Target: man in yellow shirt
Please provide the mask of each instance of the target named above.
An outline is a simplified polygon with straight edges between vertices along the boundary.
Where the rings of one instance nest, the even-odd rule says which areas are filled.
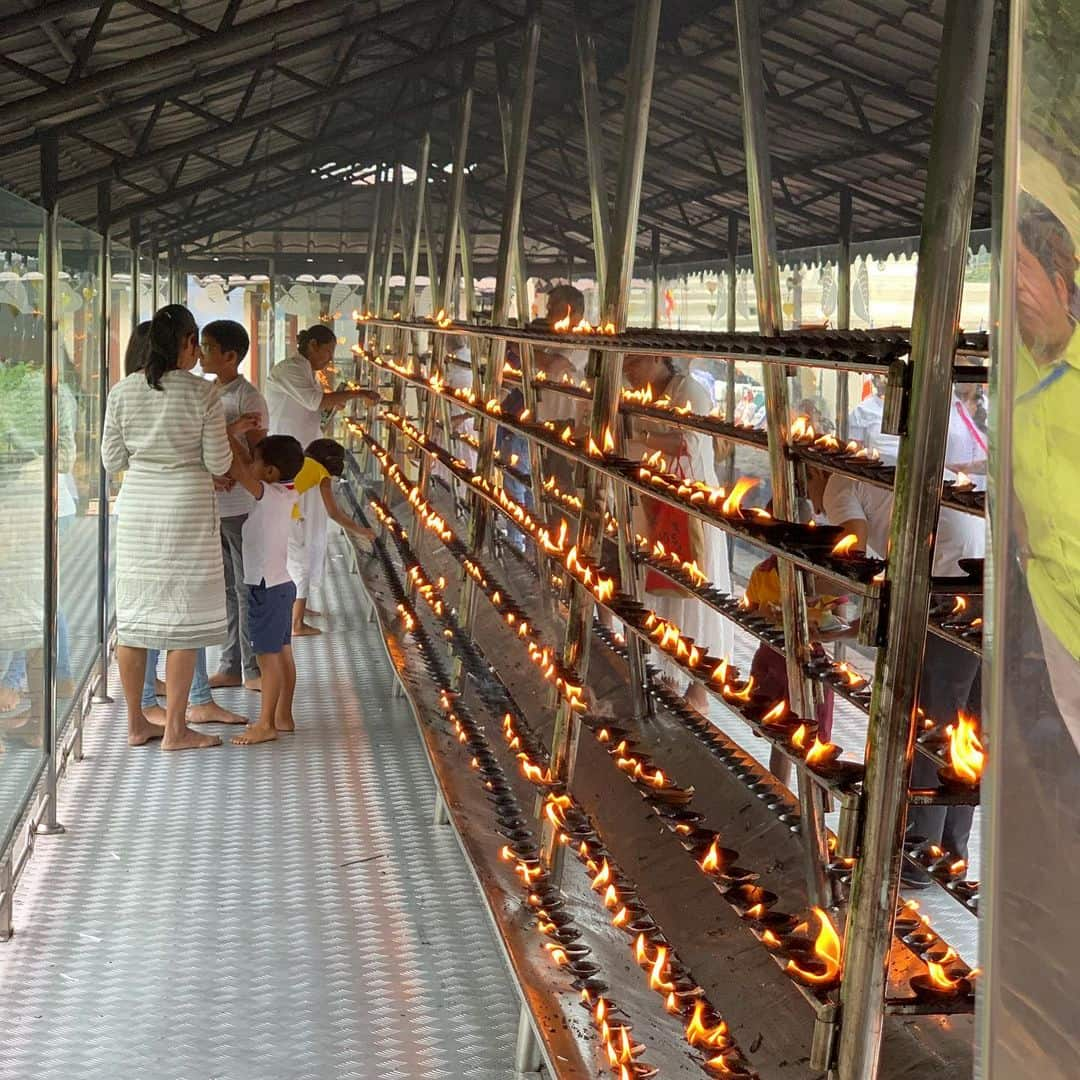
[[[1018,350],[1013,418],[1013,479],[1016,501],[1022,513],[1022,556],[1043,642],[1045,659],[1058,708],[1075,745],[1080,749],[1080,478],[1080,335],[1075,332],[1080,303],[1076,281],[1077,265],[1075,246],[1065,226],[1051,211],[1030,196],[1021,195],[1017,276],[1017,318],[1023,346]]]

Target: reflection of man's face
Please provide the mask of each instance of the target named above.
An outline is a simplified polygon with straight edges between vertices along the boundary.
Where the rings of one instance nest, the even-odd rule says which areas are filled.
[[[1021,240],[1018,251],[1016,297],[1018,327],[1022,340],[1040,363],[1052,362],[1059,357],[1070,339],[1074,328],[1068,309],[1068,285],[1059,273],[1048,273],[1038,258]]]

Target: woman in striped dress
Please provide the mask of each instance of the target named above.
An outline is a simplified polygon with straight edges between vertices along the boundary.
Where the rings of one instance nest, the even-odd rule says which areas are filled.
[[[214,385],[190,373],[198,358],[198,328],[189,310],[179,304],[160,308],[152,320],[145,368],[122,379],[109,394],[101,449],[103,465],[111,473],[127,470],[118,501],[116,592],[118,661],[128,712],[130,745],[141,745],[160,737],[165,750],[219,746],[220,739],[188,728],[185,713],[198,648],[225,642],[227,631],[223,567],[213,477],[226,474],[233,461],[223,413]],[[140,707],[147,648],[167,649],[166,675],[167,705],[164,729],[149,722]]]

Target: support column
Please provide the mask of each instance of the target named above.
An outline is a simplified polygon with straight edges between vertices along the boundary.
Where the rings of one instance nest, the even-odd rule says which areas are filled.
[[[131,250],[132,299],[131,308],[131,331],[133,335],[141,321],[141,266],[140,251],[142,240],[140,218],[134,217],[130,220],[129,239]]]
[[[46,215],[46,229],[43,272],[44,288],[45,349],[44,382],[46,396],[44,454],[45,497],[43,514],[45,567],[43,590],[44,625],[43,656],[43,750],[46,756],[45,795],[44,813],[36,828],[38,834],[53,835],[66,831],[57,819],[56,792],[57,775],[56,762],[57,699],[56,690],[58,573],[59,567],[57,534],[58,512],[59,417],[58,412],[59,341],[58,337],[59,219],[58,190],[59,175],[58,136],[51,132],[42,135],[40,144],[41,202]]]
[[[851,247],[852,225],[852,201],[850,189],[844,187],[840,193],[839,241],[837,267],[837,330],[850,330],[851,293]],[[849,387],[849,373],[838,369],[837,376],[836,408],[837,436],[843,443],[848,439]]]
[[[660,323],[660,308],[661,304],[660,285],[660,229],[653,227],[651,235],[652,307],[652,328],[658,328]]]
[[[627,86],[615,218],[606,276],[606,292],[600,321],[611,321],[619,331],[626,326],[634,261],[660,11],[660,0],[636,0]],[[603,354],[595,349],[590,357],[590,370],[596,372],[589,431],[597,445],[603,445],[604,431],[616,432],[622,380],[622,354]],[[587,673],[594,600],[583,588],[572,589],[562,657],[565,665],[585,679]],[[598,555],[603,535],[603,516],[607,487],[605,475],[589,469],[577,537],[577,548],[584,558],[593,559]],[[564,700],[559,706],[553,730],[550,768],[556,782],[571,785],[580,732],[580,719]],[[563,850],[550,827],[544,826],[544,858],[556,882],[561,876]],[[623,525],[622,534],[633,526],[628,520],[624,485],[616,485],[625,494],[617,506]],[[638,692],[642,690],[641,673],[631,671]],[[620,564],[626,540],[620,541]],[[636,567],[623,579],[632,580]]]
[[[854,874],[846,934],[839,1061],[839,1080],[874,1080],[878,1073],[886,986],[915,733],[914,712],[917,701],[929,605],[929,582],[946,447],[956,329],[964,278],[990,48],[994,0],[951,0],[946,4],[928,166],[913,317],[907,432],[901,440],[886,581],[903,584],[889,593],[887,639],[876,666],[868,729],[862,838]]]
[[[151,249],[150,257],[151,271],[151,314],[156,311],[159,305],[160,269],[160,255],[156,236],[151,235]]]
[[[771,338],[782,333],[782,313],[772,192],[761,47],[760,14],[756,0],[735,0],[735,11],[753,261],[760,334]],[[802,717],[813,717],[816,689],[804,670],[810,657],[810,640],[802,573],[790,562],[781,558],[779,568],[788,682],[792,708]],[[763,364],[768,424],[768,437],[775,517],[788,520],[797,520],[798,501],[793,464],[786,452],[790,413],[787,372],[781,364]],[[831,893],[825,873],[828,857],[821,798],[804,765],[798,768],[798,790],[810,901],[822,907],[831,906]]]
[[[508,319],[521,220],[521,206],[524,187],[526,159],[541,29],[539,14],[534,5],[523,35],[519,82],[515,95],[506,162],[506,184],[501,217],[492,318],[493,326],[504,326]],[[501,394],[505,353],[505,339],[490,339],[487,346],[482,401],[498,400]],[[494,418],[485,416],[480,422],[477,473],[488,480],[492,475],[497,424]],[[468,544],[470,551],[479,552],[485,543],[491,512],[485,500],[474,493],[472,497]],[[468,633],[474,619],[477,596],[473,579],[464,571],[461,576],[460,607],[462,628]],[[455,664],[455,684],[460,674],[460,666]],[[539,478],[534,478],[534,493],[539,484]]]
[[[469,58],[465,81],[467,86],[460,100],[457,131],[454,143],[454,157],[445,225],[443,255],[444,265],[434,310],[450,311],[457,256],[457,243],[464,193],[464,184],[469,134],[473,101],[473,81],[472,58]],[[443,377],[447,337],[442,333],[433,333],[429,376]],[[426,397],[423,431],[426,440],[434,439],[438,414],[439,396],[428,393]],[[427,494],[432,462],[429,455],[421,453],[418,486],[422,495]],[[410,537],[410,545],[419,558],[424,532],[418,516],[414,516]]]
[[[585,134],[586,156],[591,202],[596,280],[601,309],[606,299],[607,247],[611,231],[610,208],[604,176],[601,112],[596,54],[595,35],[576,21],[575,35],[582,93],[582,106]]]
[[[111,256],[112,226],[111,221],[111,195],[108,182],[98,185],[98,224],[102,242],[98,273],[100,300],[99,371],[100,422],[99,438],[104,429],[105,403],[110,386]],[[98,574],[98,622],[99,672],[92,699],[94,704],[112,704],[113,700],[108,691],[109,653],[108,631],[109,565],[109,475],[101,463],[99,454]]]
[[[415,303],[415,282],[418,268],[421,236],[424,225],[427,196],[427,179],[430,151],[430,133],[425,133],[419,143],[417,154],[415,191],[416,197],[413,231],[405,248],[405,214],[402,215],[403,249],[405,256],[405,283],[401,309],[403,322],[413,318]],[[393,381],[391,409],[398,413],[404,408],[406,399],[405,382],[396,377]],[[399,362],[404,363],[410,340],[413,336],[411,331],[400,330],[395,345],[395,352]],[[398,429],[390,424],[387,430],[387,449],[391,459],[395,459],[398,443]],[[393,485],[388,475],[384,479],[382,500],[386,505],[390,505]]]
[[[468,323],[473,321],[477,305],[475,289],[475,277],[473,265],[473,251],[472,232],[469,214],[467,197],[463,196],[459,226],[459,240],[462,290],[460,296],[464,310],[464,321]],[[474,357],[474,374],[477,369],[477,362]]]

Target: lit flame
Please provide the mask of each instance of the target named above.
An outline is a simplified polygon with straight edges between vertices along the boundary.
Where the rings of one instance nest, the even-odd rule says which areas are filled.
[[[956,958],[955,953],[951,950],[938,962],[928,960],[927,965],[930,980],[936,989],[942,992],[949,993],[956,993],[962,981],[962,976],[953,977],[948,974],[944,966]]]
[[[720,868],[721,862],[719,855],[719,844],[717,839],[714,839],[705,855],[699,863],[700,868],[706,873],[715,872]]]
[[[716,1026],[709,1026],[705,1021],[705,1003],[700,998],[695,1004],[693,1014],[685,1029],[685,1039],[692,1046],[700,1046],[719,1049],[729,1045],[728,1030],[727,1024],[722,1020]]]
[[[791,743],[797,749],[802,750],[806,750],[806,740],[809,734],[806,724],[800,724],[791,737]]]
[[[830,763],[838,757],[842,748],[830,742],[822,743],[819,738],[815,737],[813,744],[807,752],[805,759],[808,765],[821,765]]]
[[[793,441],[812,441],[815,437],[815,431],[807,415],[799,415],[792,423],[790,431],[790,436]]]
[[[789,960],[785,970],[810,984],[823,987],[833,985],[840,976],[842,947],[840,939],[827,913],[816,905],[812,910],[819,923],[820,928],[814,947],[814,954],[824,967],[824,971],[820,973],[800,967],[795,960]]]
[[[650,988],[663,993],[673,992],[675,988],[673,984],[664,977],[667,966],[668,948],[664,946],[657,946],[657,951],[652,966],[649,979]]]
[[[738,480],[730,493],[722,503],[722,513],[727,516],[734,516],[739,514],[742,500],[747,493],[759,484],[759,479],[744,477]]]
[[[568,306],[565,316],[553,323],[552,328],[555,332],[565,332],[569,330],[571,326],[571,310]]]
[[[954,599],[954,604],[951,613],[953,615],[957,615],[963,613],[966,609],[968,605],[966,598],[958,594]]]
[[[979,782],[985,765],[985,752],[978,735],[974,721],[961,711],[950,733],[950,747],[949,754],[951,767],[956,777],[964,783],[973,786]]]
[[[832,550],[832,556],[845,557],[851,554],[856,548],[859,542],[858,538],[854,533],[849,533],[843,537],[837,543]]]
[[[781,700],[768,711],[762,718],[762,724],[766,725],[778,722],[786,716],[788,711],[787,700]]]

